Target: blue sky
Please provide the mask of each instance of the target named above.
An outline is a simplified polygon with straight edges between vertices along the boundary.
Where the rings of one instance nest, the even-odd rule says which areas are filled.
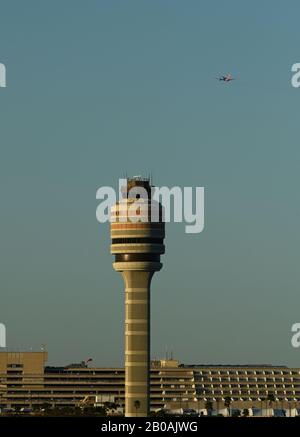
[[[121,276],[113,271],[109,245],[109,227],[96,221],[96,190],[103,185],[117,186],[119,176],[152,172],[156,185],[205,186],[205,231],[198,235],[186,235],[182,224],[168,224],[163,270],[154,277],[152,289],[152,357],[163,356],[167,347],[183,363],[269,363],[299,366],[300,350],[291,348],[291,324],[300,321],[299,270],[299,136],[300,90],[291,87],[291,65],[300,61],[298,20],[300,9],[299,2],[181,1],[47,1],[1,2],[0,31],[0,61],[7,67],[7,88],[0,90],[0,153],[1,238],[0,251],[0,321],[6,324],[9,349],[36,349],[46,343],[52,364],[64,364],[92,356],[97,365],[120,365],[123,361],[123,285]],[[230,72],[239,79],[227,85],[214,80],[217,74]]]

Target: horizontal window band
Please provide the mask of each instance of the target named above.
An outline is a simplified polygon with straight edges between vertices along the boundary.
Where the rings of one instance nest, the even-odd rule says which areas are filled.
[[[144,361],[140,362],[126,362],[125,367],[148,367],[148,363],[147,361]]]
[[[126,197],[124,197],[120,200],[119,200],[110,208],[113,210],[120,206],[123,206],[129,204],[129,205],[138,201],[142,203],[147,203],[156,205],[160,205],[161,204],[157,201],[151,198],[148,192],[148,196],[147,198],[143,197],[138,197],[140,198],[134,197],[130,198]]]
[[[135,300],[137,299],[133,300],[129,299],[130,300],[125,300],[125,304],[148,304],[149,302],[149,300]]]
[[[148,351],[139,351],[129,350],[125,350],[125,355],[146,355],[144,356],[148,355]]]
[[[163,244],[163,239],[159,238],[139,237],[141,238],[113,238],[111,242],[111,244],[144,244],[148,243],[157,244]]]
[[[133,358],[133,356],[125,356],[125,368],[128,362],[129,363],[130,363],[134,361]],[[139,357],[136,357],[136,359],[141,359],[140,355]],[[145,357],[145,362],[147,361],[147,357]]]
[[[111,234],[111,239],[118,238],[149,238],[164,239],[165,237],[165,230],[163,229],[155,229],[149,228],[147,229],[128,229],[124,230],[120,229],[111,229],[110,236]]]
[[[148,323],[149,319],[148,318],[132,319],[128,319],[130,318],[126,319],[125,318],[125,323],[138,324],[143,324]]]
[[[144,287],[129,287],[124,290],[127,292],[141,292],[148,291],[148,288]]]
[[[137,223],[127,222],[125,223],[111,223],[111,228],[114,229],[131,229],[136,228],[138,229],[143,228],[147,229],[152,228],[164,228],[165,223],[164,222],[158,223],[153,222],[147,223]]]
[[[160,260],[160,254],[148,253],[129,253],[125,254],[115,254],[115,262],[125,262],[144,261],[150,261],[159,262]]]
[[[165,247],[164,245],[160,245],[146,244],[145,245],[133,244],[131,245],[125,244],[123,245],[112,245],[110,251],[112,255],[123,254],[156,254],[161,255],[165,253]],[[137,261],[140,262],[140,259]],[[144,259],[141,260],[144,261]],[[124,261],[127,262],[129,261]]]
[[[135,211],[134,211],[127,214],[126,213],[117,215],[111,215],[109,220],[113,223],[163,223],[163,219],[162,215],[157,212],[153,212],[153,215],[151,216],[146,212],[148,211],[143,211],[140,213],[135,213]]]
[[[127,295],[126,298],[127,298],[126,301],[133,300],[140,301],[144,301],[149,300],[150,303],[150,298],[148,294],[144,293],[143,294],[135,295],[137,294],[133,295],[129,295],[131,296]]]
[[[144,336],[149,334],[149,332],[147,331],[133,331],[127,330],[129,331],[125,331],[125,335],[137,335]]]

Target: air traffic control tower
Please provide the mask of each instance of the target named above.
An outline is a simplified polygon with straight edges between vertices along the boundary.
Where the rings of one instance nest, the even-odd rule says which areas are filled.
[[[153,274],[161,269],[160,255],[164,253],[165,249],[164,245],[165,225],[163,221],[162,206],[151,198],[151,185],[149,179],[138,177],[127,179],[127,183],[122,191],[123,198],[112,207],[111,236],[111,253],[115,255],[114,269],[122,274],[125,285],[125,417],[147,417],[150,413],[150,285]],[[155,213],[156,219],[151,216],[151,211]],[[140,207],[136,208],[137,200]]]

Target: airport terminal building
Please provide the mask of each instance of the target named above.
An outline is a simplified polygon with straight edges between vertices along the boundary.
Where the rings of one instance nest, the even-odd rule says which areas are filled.
[[[184,365],[175,360],[165,360],[151,361],[151,410],[157,410],[162,408],[177,409],[186,409],[191,408],[197,411],[205,408],[207,401],[211,401],[215,410],[223,409],[225,398],[230,398],[231,408],[247,409],[255,407],[260,408],[269,408],[272,403],[274,408],[297,409],[300,405],[300,368],[290,368],[283,366],[259,365]],[[124,368],[109,368],[89,367],[85,362],[59,367],[47,366],[48,353],[44,351],[38,352],[0,352],[0,408],[41,408],[46,405],[53,407],[78,407],[86,405],[100,405],[106,402],[112,402],[123,407],[125,394],[124,385]]]

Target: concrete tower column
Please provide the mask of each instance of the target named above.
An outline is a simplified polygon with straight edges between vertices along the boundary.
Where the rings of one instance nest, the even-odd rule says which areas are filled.
[[[150,283],[153,272],[143,271],[123,271],[122,274],[125,284],[125,378],[126,382],[125,389],[125,409],[127,417],[145,417],[149,415],[150,383],[149,378],[150,370]]]

